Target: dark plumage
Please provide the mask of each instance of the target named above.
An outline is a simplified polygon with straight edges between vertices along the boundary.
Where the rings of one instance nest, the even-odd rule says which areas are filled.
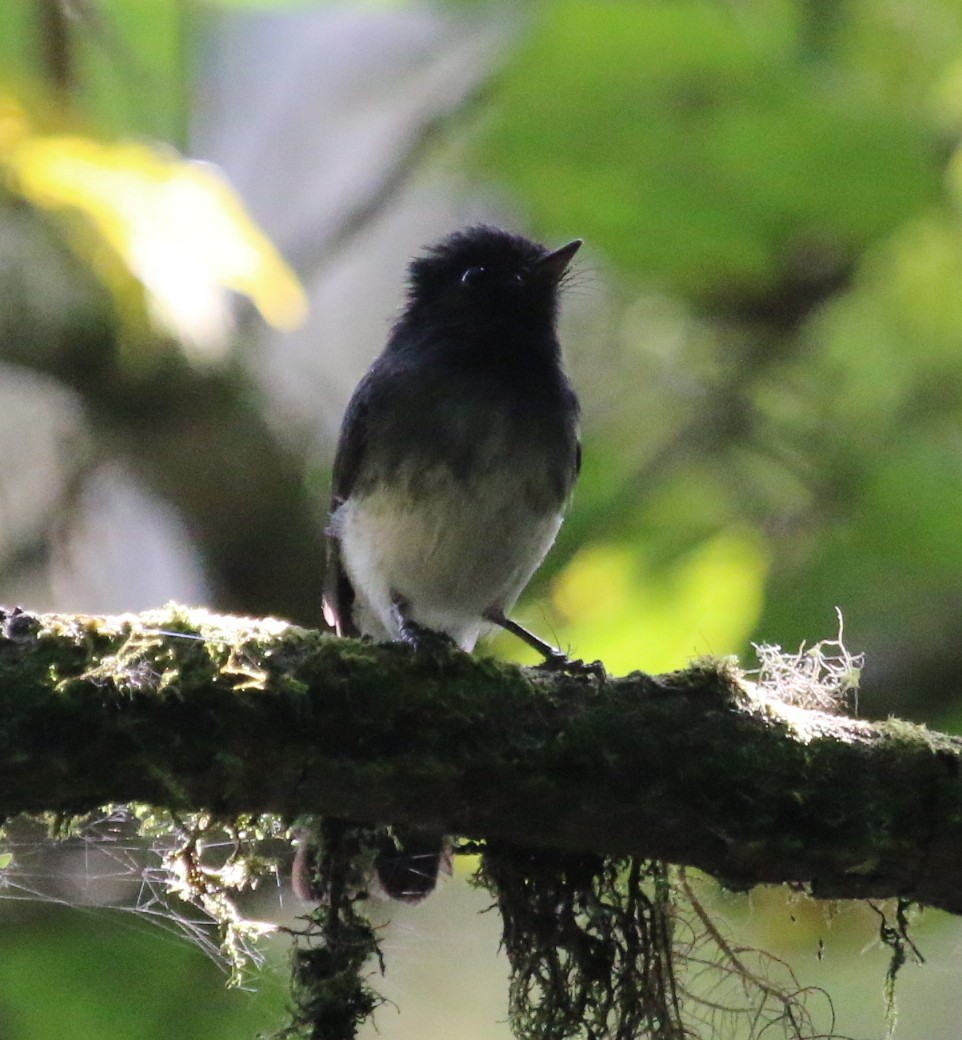
[[[505,617],[554,540],[579,469],[578,401],[563,370],[555,327],[560,282],[581,242],[577,240],[553,252],[525,238],[483,225],[458,231],[410,263],[407,301],[384,349],[359,384],[345,413],[334,466],[325,613],[339,634],[419,642],[425,629],[443,633],[468,651],[493,624],[503,626],[540,650],[550,662],[565,663],[564,655]],[[395,867],[391,888],[404,893]],[[410,896],[425,894],[423,875]]]
[[[405,638],[399,617],[448,634],[467,650],[472,648],[492,612],[508,612],[553,540],[578,470],[577,401],[562,367],[555,328],[560,280],[580,242],[552,253],[527,239],[492,228],[476,227],[454,234],[411,263],[408,300],[384,350],[356,389],[345,415],[335,460],[325,605],[330,622],[343,634]]]

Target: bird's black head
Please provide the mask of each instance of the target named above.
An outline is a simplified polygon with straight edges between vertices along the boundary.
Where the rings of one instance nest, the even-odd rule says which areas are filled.
[[[413,261],[410,267],[408,298],[402,321],[408,329],[423,322],[445,331],[471,336],[503,333],[511,328],[542,329],[550,335],[556,318],[559,286],[571,260],[581,244],[581,240],[575,240],[554,251],[523,237],[490,226],[473,226],[453,234]]]

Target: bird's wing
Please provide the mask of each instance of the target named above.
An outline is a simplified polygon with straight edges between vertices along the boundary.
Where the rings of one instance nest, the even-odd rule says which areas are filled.
[[[331,509],[331,516],[351,493],[367,444],[369,402],[366,387],[367,380],[362,380],[349,404],[341,429],[333,470]],[[342,564],[340,542],[329,527],[326,537],[326,569],[323,602],[324,617],[340,636],[359,637],[361,633],[353,616],[355,590]]]

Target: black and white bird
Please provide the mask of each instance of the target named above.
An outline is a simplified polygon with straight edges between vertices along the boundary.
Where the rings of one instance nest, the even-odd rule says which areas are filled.
[[[494,626],[509,630],[542,653],[548,665],[569,665],[566,656],[507,616],[555,539],[579,471],[578,401],[563,367],[556,327],[560,286],[581,241],[577,239],[555,250],[491,226],[474,226],[453,234],[411,262],[407,299],[385,347],[357,387],[346,410],[335,458],[324,605],[326,618],[339,634],[420,644],[428,633],[442,633],[468,652]],[[433,887],[438,862],[436,848],[417,871],[422,878],[405,878],[405,855],[399,855],[393,871],[378,871],[389,893],[417,900]]]
[[[482,225],[457,232],[411,263],[407,302],[385,348],[356,388],[344,417],[334,467],[331,522],[328,531],[328,576],[324,599],[326,619],[340,634],[417,642],[420,629],[444,633],[467,651],[491,625],[509,629],[554,661],[560,653],[506,617],[555,539],[580,466],[577,399],[563,368],[556,330],[559,287],[580,239],[552,251],[525,238]]]

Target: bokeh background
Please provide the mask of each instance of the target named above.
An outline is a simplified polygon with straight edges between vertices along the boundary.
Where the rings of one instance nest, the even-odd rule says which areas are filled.
[[[836,635],[841,608],[848,649],[867,654],[859,705],[865,717],[895,713],[953,731],[962,727],[962,9],[959,0],[544,0],[538,3],[237,3],[194,0],[6,0],[0,7],[0,509],[0,601],[40,610],[122,613],[176,601],[318,624],[322,533],[334,439],[349,392],[381,345],[402,295],[405,264],[423,245],[470,221],[498,222],[556,245],[578,235],[586,240],[563,305],[565,355],[584,407],[585,469],[560,540],[520,606],[522,621],[613,671],[674,669],[696,655],[738,653],[750,667],[752,641],[796,647]],[[92,883],[82,848],[51,890],[45,856],[0,870],[0,977],[0,1039],[245,1038],[280,1024],[284,1003],[285,944],[276,941],[251,993],[231,990],[203,951],[134,913],[96,908],[118,895]],[[457,875],[421,908],[384,908],[388,1004],[376,1021],[384,1037],[506,1036],[504,966],[485,899]],[[841,1033],[882,1037],[885,952],[877,944],[878,919],[867,908],[823,908],[772,891],[718,896],[718,912],[740,938],[788,956],[803,982],[831,990]],[[901,974],[899,1038],[958,1036],[962,925],[926,911],[916,933],[928,963]],[[281,883],[256,909],[284,920],[301,911]],[[494,649],[524,661],[524,649],[508,641]]]

